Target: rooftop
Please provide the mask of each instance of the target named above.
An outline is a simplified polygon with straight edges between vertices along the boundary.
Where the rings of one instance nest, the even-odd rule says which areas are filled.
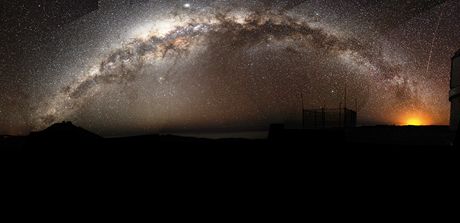
[[[460,49],[455,53],[454,57],[459,56],[460,56]]]

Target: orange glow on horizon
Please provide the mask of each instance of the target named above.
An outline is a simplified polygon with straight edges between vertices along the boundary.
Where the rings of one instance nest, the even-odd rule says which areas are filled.
[[[411,126],[418,126],[431,125],[432,123],[432,121],[430,117],[423,113],[419,112],[409,112],[411,113],[407,113],[401,116],[399,120],[400,125]]]
[[[415,117],[413,118],[409,118],[406,123],[406,125],[413,126],[419,126],[423,125],[423,123],[419,118]]]

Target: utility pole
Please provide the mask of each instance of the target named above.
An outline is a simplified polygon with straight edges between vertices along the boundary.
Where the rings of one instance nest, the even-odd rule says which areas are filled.
[[[301,105],[302,103],[301,115],[302,117],[301,116],[302,120],[302,129],[305,128],[305,124],[304,109],[304,101],[303,92],[301,92],[301,103],[302,101]]]
[[[342,123],[342,102],[340,102],[339,105],[339,123]]]
[[[344,114],[343,121],[343,127],[346,127],[347,119],[347,81],[345,81],[345,88],[344,103],[344,112],[343,116]]]
[[[355,98],[355,112],[358,112],[358,105],[357,98]]]
[[[345,83],[345,87],[344,102],[344,107],[346,110],[347,106],[347,83]]]

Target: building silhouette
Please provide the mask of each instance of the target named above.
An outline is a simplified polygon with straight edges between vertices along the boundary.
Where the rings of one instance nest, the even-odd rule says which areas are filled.
[[[458,128],[459,123],[460,119],[460,50],[458,50],[452,59],[451,78],[450,82],[450,86],[449,99],[451,103],[450,126],[452,130],[457,130]]]
[[[320,108],[322,109],[303,109],[303,115],[302,124],[304,129],[314,129],[335,128],[349,128],[356,127],[357,123],[357,112],[346,108],[332,109]]]

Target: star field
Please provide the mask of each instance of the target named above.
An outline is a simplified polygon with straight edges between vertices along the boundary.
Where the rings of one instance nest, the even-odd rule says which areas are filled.
[[[459,47],[460,28],[458,22],[460,4],[455,1],[425,1],[418,3],[395,1],[391,3],[372,3],[362,0],[350,1],[209,1],[102,1],[99,8],[69,23],[42,25],[52,30],[39,29],[28,35],[14,20],[6,33],[19,36],[1,38],[12,42],[2,54],[1,113],[1,134],[21,134],[42,129],[54,123],[69,120],[103,135],[116,135],[140,133],[212,130],[239,130],[266,129],[270,123],[282,122],[294,126],[301,123],[301,106],[312,108],[345,106],[358,110],[358,125],[401,124],[408,115],[419,115],[429,124],[447,124],[449,111],[448,88],[451,56]],[[44,18],[52,18],[45,12]]]

